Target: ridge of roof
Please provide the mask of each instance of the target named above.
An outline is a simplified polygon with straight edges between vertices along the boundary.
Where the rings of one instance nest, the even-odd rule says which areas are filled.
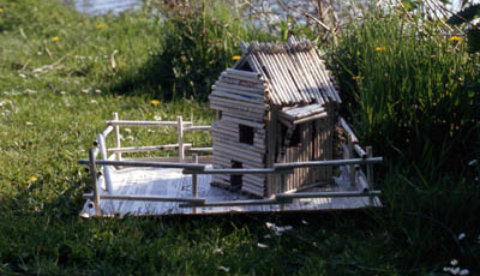
[[[234,66],[234,68],[239,68],[248,63],[252,70],[263,75],[269,84],[270,89],[269,98],[274,105],[281,106],[286,106],[298,104],[309,104],[314,103],[323,104],[327,102],[333,102],[340,103],[341,100],[329,77],[328,70],[326,70],[324,62],[320,57],[313,42],[308,40],[301,40],[293,36],[285,43],[263,43],[255,41],[249,43],[243,42],[239,43],[243,51],[243,55]]]

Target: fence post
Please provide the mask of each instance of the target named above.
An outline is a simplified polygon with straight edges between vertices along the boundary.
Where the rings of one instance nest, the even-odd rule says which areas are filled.
[[[367,181],[369,189],[369,190],[373,190],[374,186],[373,188],[373,166],[372,164],[368,164],[366,165],[367,173]],[[367,158],[371,158],[373,155],[372,146],[367,146],[366,148],[366,152]],[[374,196],[370,196],[370,204],[372,205],[374,204],[373,197]]]
[[[108,165],[104,165],[103,167],[102,165],[104,175],[105,185],[105,190],[111,193],[112,191],[112,182],[110,174],[110,169]],[[98,142],[98,146],[100,149],[100,154],[101,152],[102,159],[107,160],[108,158],[107,152],[106,143],[105,139],[102,133],[100,133],[97,138]]]
[[[193,183],[192,192],[192,196],[195,198],[199,197],[198,196],[198,176],[195,172],[193,175],[192,173],[192,185]],[[196,154],[192,154],[193,163],[198,164],[198,155]]]
[[[193,173],[192,176],[192,194],[193,198],[197,198],[198,196],[198,175],[195,173]],[[192,154],[193,163],[197,164],[198,162],[198,155],[196,154]],[[193,214],[196,214],[197,212],[197,208],[195,207],[192,208]]]
[[[177,119],[178,140],[179,154],[179,161],[182,162],[183,162],[184,158],[184,154],[183,135],[183,123],[182,116],[178,116]]]
[[[97,216],[101,216],[100,200],[100,196],[99,189],[97,183],[97,172],[95,162],[94,150],[91,147],[89,150],[89,169],[91,174],[91,178],[93,185],[94,200],[95,214]]]
[[[114,126],[115,134],[115,144],[116,148],[120,148],[121,147],[120,134],[120,127],[117,125]],[[115,152],[115,158],[117,161],[121,161],[122,157],[122,156],[121,152]],[[119,119],[118,113],[113,113],[113,121],[118,121]]]
[[[278,173],[280,173],[281,189],[281,193],[284,193],[287,189],[288,175],[291,173],[293,173],[293,170],[289,169],[287,170],[282,170]],[[285,210],[285,204],[281,204],[280,206],[280,210],[283,211]]]
[[[347,140],[349,153],[348,155],[349,159],[355,158],[354,157],[354,152],[353,154],[354,149],[353,140],[351,135],[349,133],[347,136],[348,142]],[[351,165],[350,166],[350,178],[351,186],[354,187],[355,185],[355,173],[356,173],[354,164],[353,164]]]

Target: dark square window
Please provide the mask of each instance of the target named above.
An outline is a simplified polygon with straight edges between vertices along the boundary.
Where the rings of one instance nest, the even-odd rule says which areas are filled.
[[[249,126],[241,125],[240,123],[239,128],[239,142],[242,143],[253,145],[254,141],[254,128]]]

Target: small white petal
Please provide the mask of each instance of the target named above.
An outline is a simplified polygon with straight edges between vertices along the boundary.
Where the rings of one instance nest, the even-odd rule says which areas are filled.
[[[465,238],[466,236],[466,234],[464,233],[462,233],[458,235],[458,240],[461,240]]]
[[[268,248],[268,245],[260,243],[257,243],[257,246],[260,248],[264,249]]]
[[[267,234],[265,235],[264,236],[265,239],[270,239],[271,237],[271,235],[269,234]]]
[[[469,275],[469,270],[467,269],[462,269],[461,271],[460,269],[459,275],[466,276],[464,275]]]
[[[268,229],[272,229],[276,227],[277,226],[273,223],[267,222],[265,224]]]
[[[282,228],[283,230],[281,231],[289,231],[293,229],[293,226],[289,225],[287,225]]]
[[[476,159],[472,159],[474,160],[470,160],[468,163],[469,166],[473,166],[477,164],[478,162],[478,160]]]
[[[231,268],[227,267],[221,265],[217,268],[220,270],[224,270],[222,271],[228,272],[231,270],[229,269]]]
[[[307,225],[309,225],[309,222],[305,220],[301,220],[302,224]]]
[[[452,268],[450,272],[454,275],[456,275],[460,272],[460,268],[458,267],[454,267],[456,268]]]
[[[452,259],[450,263],[452,266],[456,266],[458,264],[458,260],[456,259]]]

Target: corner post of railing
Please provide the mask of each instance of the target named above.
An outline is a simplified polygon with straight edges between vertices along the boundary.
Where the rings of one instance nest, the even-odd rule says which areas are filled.
[[[121,148],[120,129],[119,125],[115,125],[114,127],[115,135],[115,144],[116,148]],[[117,161],[121,161],[122,157],[122,156],[121,152],[115,152],[115,158]],[[113,121],[118,121],[119,119],[118,113],[113,113]]]
[[[100,193],[99,188],[97,184],[97,173],[95,161],[95,156],[94,151],[91,147],[89,150],[89,169],[91,174],[91,178],[93,187],[94,198],[93,196],[94,201],[95,213],[96,216],[101,216],[100,199]]]
[[[99,147],[102,159],[107,160],[108,158],[107,152],[106,143],[104,135],[100,132],[97,139],[98,143],[98,147]],[[110,169],[108,165],[103,165],[102,168],[104,175],[105,185],[106,191],[111,192],[112,192],[112,182],[110,173]]]
[[[347,134],[348,151],[348,156],[350,159],[354,158],[354,150],[353,137],[349,134]],[[353,164],[349,166],[350,170],[350,182],[352,187],[356,186],[355,185],[355,179],[356,175],[355,164]]]
[[[373,188],[373,164],[369,163],[366,165],[367,177],[367,182],[369,190],[373,190],[374,186]],[[367,146],[366,148],[366,152],[367,158],[371,158],[373,155],[373,153],[372,146]],[[373,205],[374,201],[373,202],[373,197],[371,194],[370,199],[370,204]]]
[[[198,175],[195,173],[193,173],[192,176],[192,196],[195,198],[199,197],[198,196]],[[196,154],[192,154],[193,163],[198,164],[198,155]]]
[[[184,158],[184,154],[185,154],[184,150],[183,135],[183,121],[182,116],[178,116],[177,119],[177,126],[178,136],[179,158],[179,162],[183,162]]]

